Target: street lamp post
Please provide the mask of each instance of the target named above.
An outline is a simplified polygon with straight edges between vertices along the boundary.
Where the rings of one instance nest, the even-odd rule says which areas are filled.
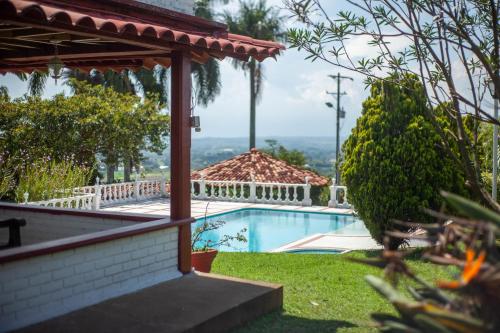
[[[492,170],[492,198],[497,202],[497,184],[498,162],[498,128],[497,124],[494,124],[493,137]],[[495,85],[493,81],[490,81],[488,84],[490,92],[494,100],[494,116],[495,120],[498,120],[498,101],[499,97],[495,91]]]
[[[345,112],[340,106],[340,100],[341,96],[347,94],[344,92],[340,92],[341,79],[348,79],[353,81],[352,77],[343,76],[339,73],[335,76],[329,75],[330,78],[337,80],[337,92],[335,93],[327,92],[327,94],[332,95],[336,95],[337,101],[336,112],[337,110],[336,117],[336,159],[335,166],[336,164],[335,172],[336,176],[335,177],[335,185],[340,185],[340,173],[339,169],[340,151],[340,119],[345,117]],[[326,105],[331,108],[333,108],[333,104],[327,101]]]

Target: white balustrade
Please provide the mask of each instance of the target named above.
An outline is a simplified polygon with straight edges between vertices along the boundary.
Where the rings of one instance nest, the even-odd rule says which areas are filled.
[[[261,182],[220,181],[210,181],[203,179],[191,181],[192,198],[200,200],[206,199],[208,200],[238,202],[259,203],[267,203],[289,205],[296,205],[311,206],[312,202],[310,196],[310,192],[311,186],[306,179],[306,184],[265,183]]]
[[[269,183],[252,181],[248,182],[232,181],[211,181],[203,179],[191,180],[192,199],[237,202],[311,206],[311,185],[306,177],[304,184]],[[108,184],[100,184],[98,177],[94,186],[87,186],[74,189],[72,197],[60,198],[36,202],[29,202],[25,196],[25,203],[51,207],[62,207],[82,209],[92,209],[96,210],[104,206],[147,200],[162,197],[168,197],[170,193],[170,184],[163,178],[140,180],[137,176],[135,181],[122,183]],[[330,190],[330,199],[328,203],[328,207],[351,208],[347,200],[347,186],[331,185]]]
[[[48,200],[32,202],[26,202],[26,204],[39,206],[46,207],[51,207],[70,208],[84,210],[90,210],[94,209],[95,205],[95,195],[91,194],[81,194],[79,195],[75,195],[70,197],[60,198],[56,198]]]
[[[147,200],[164,196],[168,196],[169,192],[169,186],[166,182],[165,178],[146,179],[140,180],[137,176],[135,182],[129,182],[109,184],[101,184],[98,177],[96,180],[96,184],[93,186],[86,186],[74,189],[73,191],[74,197],[85,196],[92,196],[91,207],[90,209],[96,210],[103,206],[118,204],[129,202],[140,201]],[[60,199],[52,199],[56,201]]]
[[[85,187],[92,189],[93,193],[101,193],[99,204],[96,208],[103,206],[123,203],[137,201],[141,201],[160,197],[167,196],[168,187],[164,178],[140,180],[137,178],[134,182],[130,182],[99,185],[97,182],[95,186]]]

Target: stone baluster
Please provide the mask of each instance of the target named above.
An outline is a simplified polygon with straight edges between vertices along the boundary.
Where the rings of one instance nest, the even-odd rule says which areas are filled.
[[[203,176],[203,174],[199,182],[199,198],[201,199],[205,199],[207,197],[206,192],[206,182]]]
[[[93,207],[91,207],[95,210],[97,210],[100,208],[101,196],[101,192],[100,181],[99,177],[96,177],[95,187],[94,192],[94,198]]]
[[[109,201],[112,203],[114,203],[116,199],[116,189],[114,185],[115,184],[110,184],[109,187]]]
[[[123,201],[122,192],[122,184],[117,184],[117,193],[118,201],[121,202]]]
[[[195,192],[195,186],[196,180],[191,180],[191,194],[193,198],[197,198],[199,195],[198,193],[198,196]]]
[[[249,202],[255,202],[257,201],[256,190],[256,184],[253,176],[252,175],[252,180],[250,184],[248,185],[250,186],[249,193]]]
[[[140,187],[139,189],[140,183],[138,177],[137,171],[135,174],[134,192],[135,201],[139,201],[140,191]]]

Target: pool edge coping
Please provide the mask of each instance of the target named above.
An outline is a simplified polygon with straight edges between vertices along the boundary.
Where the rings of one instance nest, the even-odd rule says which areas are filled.
[[[208,214],[202,217],[194,218],[196,221],[207,218],[211,218],[231,213],[234,213],[242,211],[260,210],[271,211],[283,212],[296,213],[303,213],[314,214],[329,215],[352,216],[357,216],[353,213],[335,213],[331,212],[313,211],[296,210],[290,209],[269,208],[253,207],[243,207],[232,210],[229,210],[212,214]]]

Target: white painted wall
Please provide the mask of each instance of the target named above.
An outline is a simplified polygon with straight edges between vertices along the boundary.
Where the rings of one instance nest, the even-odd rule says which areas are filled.
[[[178,258],[178,228],[170,228],[60,252],[12,262],[0,265],[0,333],[46,320],[108,299],[126,294],[181,276],[177,268]]]
[[[137,0],[137,1],[161,7],[180,12],[187,14],[193,15],[194,13],[194,0]]]

